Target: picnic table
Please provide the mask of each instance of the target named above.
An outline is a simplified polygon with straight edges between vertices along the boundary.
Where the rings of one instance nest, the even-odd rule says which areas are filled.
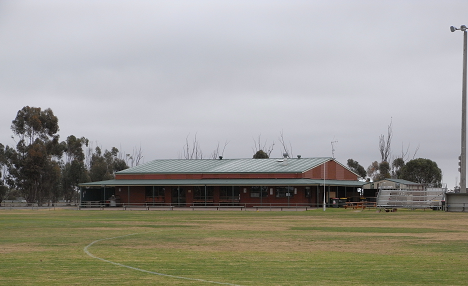
[[[368,202],[365,201],[361,202],[346,202],[346,204],[344,207],[345,209],[349,208],[356,209],[362,209],[376,207],[376,203],[374,202]]]

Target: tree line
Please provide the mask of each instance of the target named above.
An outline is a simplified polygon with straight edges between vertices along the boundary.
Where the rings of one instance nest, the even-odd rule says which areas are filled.
[[[46,201],[54,203],[61,199],[72,201],[76,200],[78,195],[78,183],[113,179],[115,172],[128,168],[128,164],[137,164],[141,158],[141,150],[132,156],[122,154],[117,148],[113,147],[109,150],[103,150],[97,145],[94,149],[87,138],[70,135],[64,141],[60,141],[58,119],[50,108],[43,110],[41,108],[24,106],[17,114],[11,125],[15,146],[5,146],[0,143],[0,199],[14,199],[21,196],[29,203],[37,203],[42,206]]]
[[[370,181],[378,181],[390,178],[397,179],[402,179],[422,184],[431,187],[441,187],[442,176],[442,172],[437,163],[429,159],[423,158],[415,158],[419,147],[415,151],[412,159],[409,161],[409,146],[399,154],[392,158],[391,145],[393,134],[392,123],[389,123],[387,130],[387,136],[381,135],[380,134],[378,148],[380,153],[380,161],[374,161],[366,169],[356,161],[352,159],[348,159],[347,166],[361,178]]]
[[[16,146],[5,146],[0,143],[0,200],[21,197],[25,198],[28,203],[37,203],[41,205],[46,202],[56,202],[61,199],[69,201],[77,200],[80,183],[113,179],[118,171],[138,165],[143,157],[141,149],[134,149],[132,154],[124,154],[115,147],[103,150],[100,146],[93,147],[87,138],[70,135],[64,141],[60,141],[58,119],[50,108],[43,110],[38,107],[24,106],[17,114],[11,125],[11,129]],[[380,135],[379,140],[380,162],[374,161],[366,169],[356,161],[349,158],[346,165],[362,179],[377,181],[388,178],[403,179],[435,187],[441,187],[442,173],[436,163],[428,159],[420,158],[414,159],[416,151],[412,160],[408,160],[408,149],[392,159],[391,152],[392,126],[390,122],[387,137]],[[183,149],[183,159],[203,159],[203,154],[195,134],[194,141],[190,143],[187,136]],[[259,137],[254,142],[253,155],[255,159],[269,158],[274,146],[274,141],[269,145]],[[292,146],[287,144],[281,131],[279,139],[282,151],[285,156],[292,157]],[[228,142],[222,147],[218,146],[210,155],[213,160],[222,157]]]

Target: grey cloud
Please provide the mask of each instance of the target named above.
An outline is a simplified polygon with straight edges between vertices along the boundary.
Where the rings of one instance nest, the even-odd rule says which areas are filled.
[[[467,1],[399,1],[132,1],[85,1],[75,2],[53,1],[0,2],[0,95],[3,101],[0,110],[0,143],[11,145],[9,126],[17,111],[26,105],[52,108],[59,118],[63,140],[70,134],[85,136],[107,148],[120,147],[126,151],[141,145],[146,159],[177,158],[187,136],[197,134],[206,155],[219,143],[228,142],[226,157],[250,157],[254,140],[260,133],[265,140],[277,142],[282,130],[296,153],[306,157],[331,155],[330,141],[337,140],[335,156],[343,163],[351,157],[365,166],[378,159],[378,136],[385,133],[391,119],[394,127],[394,154],[399,154],[402,145],[410,144],[413,150],[419,145],[418,155],[433,159],[442,166],[447,184],[454,185],[459,153],[462,33],[450,33],[448,26],[466,24]],[[273,155],[281,156],[278,145]]]

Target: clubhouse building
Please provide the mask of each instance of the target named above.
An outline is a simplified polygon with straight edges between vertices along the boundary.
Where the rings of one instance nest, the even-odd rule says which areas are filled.
[[[328,204],[331,198],[345,198],[349,201],[359,201],[360,195],[358,191],[366,183],[358,180],[358,175],[331,157],[309,158],[299,158],[261,159],[206,159],[188,160],[184,159],[170,160],[156,160],[131,168],[117,172],[114,180],[85,183],[81,184],[80,205],[95,202],[111,206],[117,205],[132,206],[162,206],[183,207],[206,206],[242,206],[246,207],[263,206],[303,206],[318,207],[323,205],[324,197]]]

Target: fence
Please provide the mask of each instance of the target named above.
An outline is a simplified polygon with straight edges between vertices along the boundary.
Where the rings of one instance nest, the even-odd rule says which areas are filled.
[[[47,203],[40,205],[37,203],[29,203],[21,201],[13,200],[3,200],[0,204],[0,209],[30,209],[34,210],[41,209],[47,209],[52,210],[56,208],[74,208],[78,205],[74,203],[73,204],[67,203]]]
[[[120,203],[114,206],[98,201],[84,201],[78,205],[78,209],[97,209],[102,210],[106,209],[123,210],[173,210],[176,208],[179,210],[213,209],[218,210],[224,209],[225,210],[279,210],[281,211],[286,210],[309,210],[315,208],[322,207],[322,203],[312,204],[307,204],[295,203],[287,204],[277,203],[279,204],[271,203],[266,203],[262,204],[258,203],[240,203],[234,204],[231,202],[227,203],[205,204],[194,203],[190,204],[182,203],[160,204],[148,203]]]

